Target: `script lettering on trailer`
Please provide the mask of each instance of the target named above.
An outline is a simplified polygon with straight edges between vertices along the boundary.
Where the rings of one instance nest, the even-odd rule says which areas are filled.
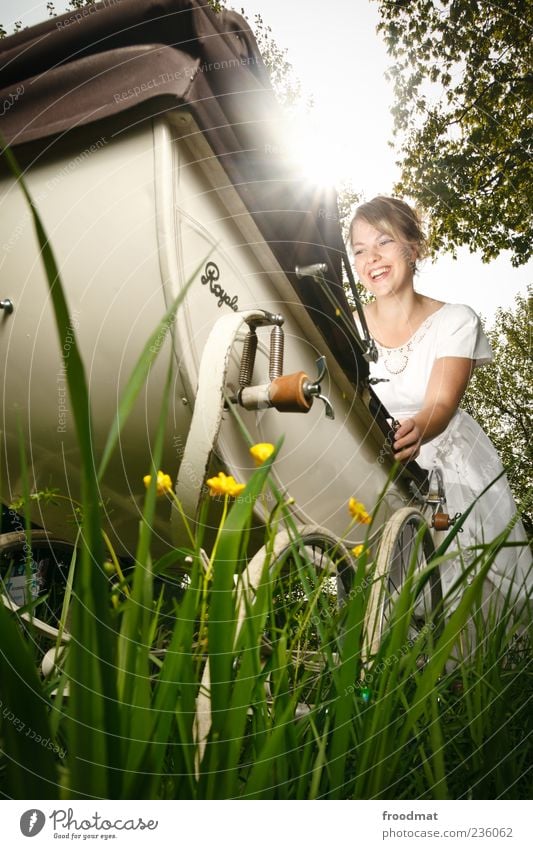
[[[206,265],[203,273],[201,277],[201,283],[204,285],[209,285],[210,292],[218,299],[217,305],[220,309],[225,304],[235,311],[238,311],[238,295],[232,297],[226,292],[218,282],[220,275],[220,271],[218,267],[214,262],[210,261]]]

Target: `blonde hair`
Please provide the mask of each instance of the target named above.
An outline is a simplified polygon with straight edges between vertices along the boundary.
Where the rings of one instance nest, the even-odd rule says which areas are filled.
[[[381,232],[391,236],[397,241],[406,243],[416,248],[418,258],[423,259],[427,254],[427,240],[422,228],[420,216],[416,210],[400,199],[386,196],[378,196],[373,199],[360,205],[357,209],[349,227],[349,234],[350,244],[353,244],[353,228],[356,221],[362,219]]]

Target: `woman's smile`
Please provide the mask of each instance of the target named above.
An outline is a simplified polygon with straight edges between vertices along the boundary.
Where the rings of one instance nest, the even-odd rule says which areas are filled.
[[[391,271],[391,266],[381,266],[380,268],[374,269],[370,271],[370,276],[373,281],[378,281],[383,279],[389,275],[387,274]]]

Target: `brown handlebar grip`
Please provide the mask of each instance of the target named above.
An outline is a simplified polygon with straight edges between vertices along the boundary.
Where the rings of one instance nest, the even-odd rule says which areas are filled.
[[[301,371],[287,375],[283,375],[273,380],[270,385],[269,394],[272,405],[280,412],[308,412],[312,405],[312,398],[306,398],[303,388],[305,383],[310,379],[305,372]]]
[[[444,531],[449,529],[451,524],[449,514],[441,512],[436,512],[433,517],[432,527],[437,531]]]

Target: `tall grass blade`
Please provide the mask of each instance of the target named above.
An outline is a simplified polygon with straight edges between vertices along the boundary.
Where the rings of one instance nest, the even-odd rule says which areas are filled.
[[[48,706],[35,667],[33,658],[22,637],[19,626],[4,606],[0,603],[0,694],[2,709],[0,715],[9,794],[14,799],[57,799],[59,778],[57,757],[52,750],[55,744],[48,719]]]
[[[242,535],[252,518],[255,501],[262,490],[279,447],[266,462],[254,472],[241,496],[231,508],[221,532],[215,557],[212,565],[213,575],[208,622],[211,710],[211,733],[206,752],[206,770],[212,774],[226,764],[228,753],[228,713],[232,717],[232,695],[234,672],[234,652],[237,629],[237,594],[233,576],[243,565]]]
[[[51,297],[61,353],[64,364],[80,454],[83,511],[80,566],[73,605],[72,629],[74,637],[68,659],[69,676],[71,683],[69,744],[77,754],[69,760],[72,793],[83,786],[90,795],[107,797],[116,792],[121,781],[109,771],[108,766],[116,766],[120,758],[120,737],[112,649],[111,628],[107,603],[107,580],[102,569],[103,549],[99,511],[99,494],[92,451],[92,431],[87,383],[76,336],[70,317],[55,257],[35,205],[26,186],[20,169],[11,150],[6,145],[2,152],[30,207]],[[71,339],[70,350],[65,354],[63,343],[68,334]]]
[[[127,601],[123,615],[118,643],[118,689],[119,697],[126,710],[123,715],[123,738],[127,743],[127,756],[125,760],[124,793],[126,798],[136,797],[140,791],[138,773],[147,752],[148,745],[152,735],[155,718],[152,708],[152,686],[150,678],[150,657],[152,621],[153,581],[150,547],[156,500],[157,474],[163,450],[170,389],[173,371],[171,358],[168,368],[152,458],[151,479],[146,497],[140,528],[131,596]]]

